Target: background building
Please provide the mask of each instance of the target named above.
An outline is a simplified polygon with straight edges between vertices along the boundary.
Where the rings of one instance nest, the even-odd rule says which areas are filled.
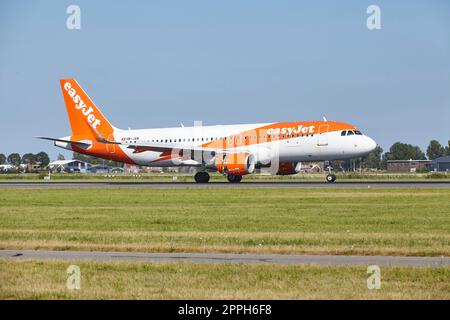
[[[426,169],[428,164],[431,162],[428,160],[415,160],[409,159],[411,160],[387,160],[387,171],[390,172],[416,172],[417,170]]]
[[[450,156],[445,156],[437,158],[429,163],[429,166],[432,171],[442,171],[446,172],[450,171]]]
[[[49,168],[52,172],[72,172],[87,173],[92,167],[93,166],[89,163],[78,160],[59,160],[51,162],[48,166]]]

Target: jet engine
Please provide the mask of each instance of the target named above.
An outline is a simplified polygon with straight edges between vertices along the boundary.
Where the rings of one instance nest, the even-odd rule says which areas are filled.
[[[276,174],[279,175],[289,175],[299,173],[301,169],[301,162],[282,162],[278,164],[280,165]]]
[[[226,154],[220,153],[216,154],[215,161],[215,165],[214,165],[218,172],[226,174],[235,175],[242,175],[249,174],[253,173],[255,169],[256,161],[255,157],[251,154],[247,153],[228,153]]]

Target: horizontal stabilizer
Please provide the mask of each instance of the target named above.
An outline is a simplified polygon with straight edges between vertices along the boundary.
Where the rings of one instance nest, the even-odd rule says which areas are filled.
[[[58,142],[67,143],[78,146],[78,147],[86,149],[92,145],[90,143],[73,141],[69,140],[47,137],[37,136],[34,138],[48,140]]]

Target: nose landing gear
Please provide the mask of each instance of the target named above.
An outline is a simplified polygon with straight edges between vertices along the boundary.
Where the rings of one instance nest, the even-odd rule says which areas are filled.
[[[332,173],[333,168],[332,167],[330,162],[328,161],[327,160],[324,164],[324,166],[328,171],[328,173],[326,177],[326,181],[329,183],[331,183],[335,182],[336,178],[337,178],[335,174]]]

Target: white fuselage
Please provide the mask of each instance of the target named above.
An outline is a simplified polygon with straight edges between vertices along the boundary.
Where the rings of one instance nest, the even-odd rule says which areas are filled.
[[[193,127],[161,128],[157,129],[123,130],[115,130],[113,138],[117,141],[141,144],[161,143],[169,145],[183,146],[187,148],[204,146],[220,139],[241,139],[232,148],[237,151],[247,152],[253,154],[259,163],[268,163],[276,157],[279,162],[319,161],[352,158],[363,156],[374,149],[376,144],[372,139],[362,134],[342,135],[342,130],[321,133],[297,135],[293,134],[289,138],[279,135],[278,139],[268,140],[265,132],[261,133],[256,131],[252,134],[246,134],[246,136],[239,136],[243,132],[250,132],[256,128],[267,127],[272,123],[261,123],[259,124],[224,125]],[[108,152],[113,153],[119,146],[136,164],[147,166],[166,166],[183,165],[182,160],[177,158],[173,159],[161,160],[161,152],[147,151],[140,153],[134,153],[134,150],[122,145],[118,146],[110,145]],[[254,143],[240,144],[248,139]]]

